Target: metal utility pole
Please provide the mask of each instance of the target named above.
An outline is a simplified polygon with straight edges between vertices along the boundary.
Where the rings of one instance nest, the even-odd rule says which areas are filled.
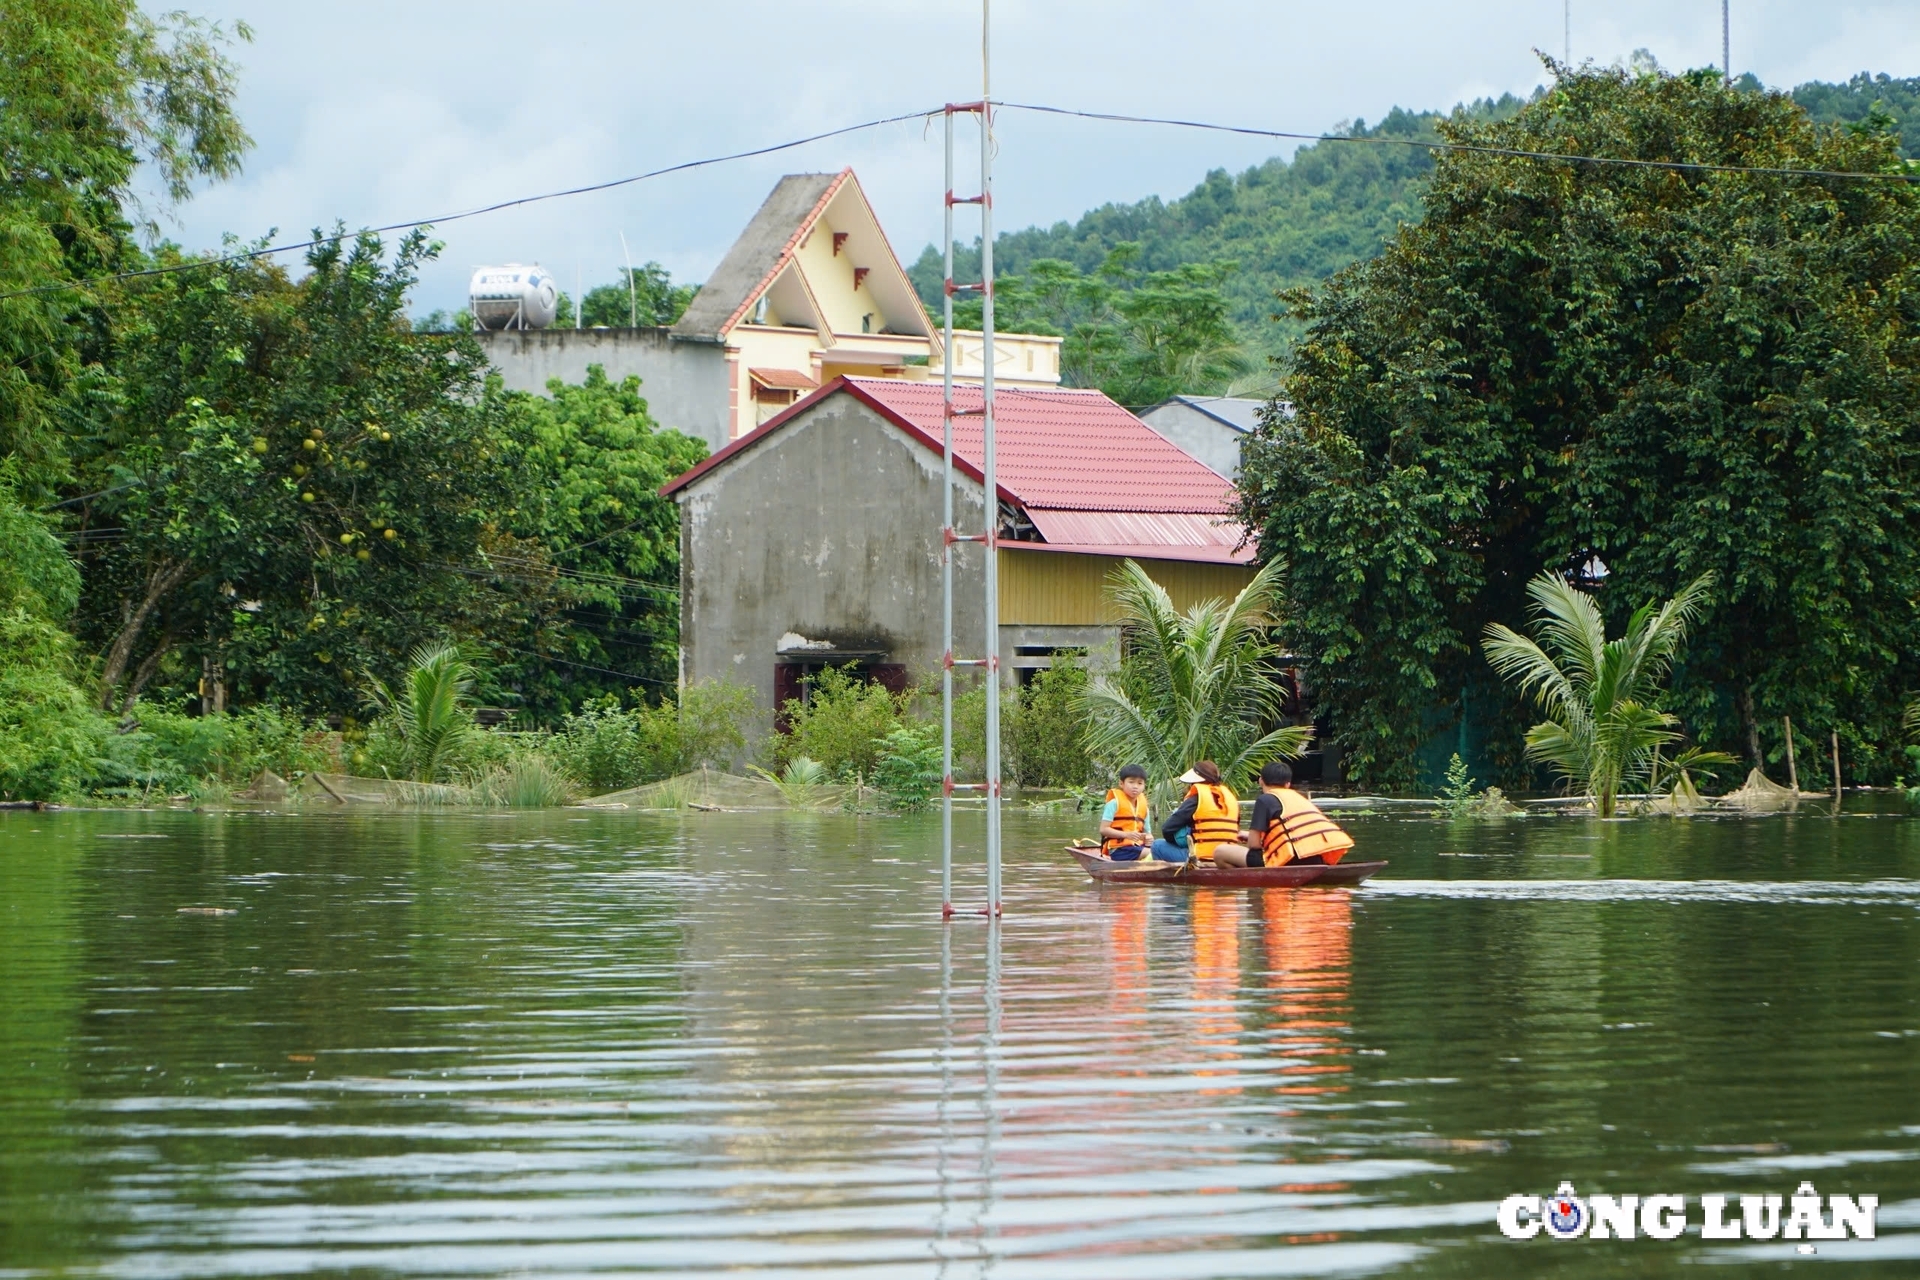
[[[1566,65],[1571,66],[1570,17],[1570,6],[1571,0],[1563,0],[1563,61]]]
[[[1730,64],[1730,0],[1722,0],[1723,34],[1723,77],[1726,84],[1731,87],[1732,82]]]
[[[943,639],[942,708],[943,797],[942,804],[942,880],[943,916],[952,916],[952,804],[955,791],[979,789],[986,793],[987,916],[996,918],[1001,912],[1001,781],[997,543],[998,501],[994,407],[994,332],[992,192],[992,133],[990,87],[990,0],[982,0],[982,97],[977,103],[946,104],[945,116],[945,176],[943,322],[943,466],[942,591]],[[986,777],[982,784],[956,784],[953,777],[953,669],[958,666],[981,667],[986,689]],[[953,600],[953,558],[956,543],[980,543],[983,552],[985,657],[959,660],[954,655]],[[979,534],[958,534],[954,528],[953,432],[955,418],[978,414],[982,425],[982,497],[985,529]],[[979,292],[982,302],[982,383],[980,408],[963,410],[955,405],[953,298],[962,289]],[[957,285],[953,277],[953,207],[958,204],[977,204],[981,212],[981,280],[978,284]],[[980,193],[972,197],[954,196],[954,115],[976,113],[980,122]]]

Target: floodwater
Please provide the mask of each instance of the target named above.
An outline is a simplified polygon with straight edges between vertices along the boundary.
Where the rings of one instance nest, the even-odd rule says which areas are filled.
[[[1561,817],[1458,826],[1400,815],[1351,819],[1362,853],[1393,865],[1363,890],[1243,891],[1094,886],[1057,851],[1077,820],[1010,813],[1004,922],[939,918],[938,820],[817,815],[0,813],[0,1277],[773,1275],[1115,1277],[1671,1275],[1682,1262],[1737,1276],[1840,1264],[1846,1274],[1914,1275],[1920,1265],[1920,820],[1820,808],[1785,818],[1609,822]],[[1586,1194],[1793,1193],[1798,1183],[1880,1199],[1878,1240],[1819,1244],[1704,1241],[1695,1230],[1675,1241],[1505,1241],[1492,1218],[1503,1196],[1550,1193],[1565,1178]],[[977,906],[983,875],[966,847],[956,897]]]

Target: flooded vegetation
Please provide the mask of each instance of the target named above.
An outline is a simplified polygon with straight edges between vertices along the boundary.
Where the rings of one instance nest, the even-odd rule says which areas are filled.
[[[1880,1197],[1879,1240],[1821,1244],[1821,1256],[1903,1275],[1919,1256],[1920,823],[1850,801],[1847,815],[1607,822],[1571,817],[1451,824],[1424,816],[1353,817],[1362,850],[1393,865],[1365,889],[1228,892],[1093,886],[1058,850],[1081,823],[1045,814],[1009,818],[1005,922],[939,921],[938,818],[872,819],[839,814],[355,813],[303,815],[83,812],[0,814],[7,929],[0,936],[0,1252],[8,1276],[561,1275],[738,1270],[900,1276],[1666,1274],[1682,1260],[1773,1267],[1795,1256],[1782,1241],[1506,1242],[1492,1224],[1500,1199],[1572,1181],[1584,1191],[1791,1194],[1796,1184]],[[979,900],[978,874],[961,875],[959,902]]]

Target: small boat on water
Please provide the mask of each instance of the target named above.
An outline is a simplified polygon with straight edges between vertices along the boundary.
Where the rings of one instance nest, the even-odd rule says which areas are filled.
[[[1209,862],[1174,863],[1150,861],[1112,861],[1097,849],[1070,846],[1068,850],[1094,880],[1113,883],[1178,884],[1231,888],[1285,888],[1359,884],[1387,865],[1385,860],[1355,862],[1346,860],[1334,865],[1292,865],[1241,868],[1215,865]]]

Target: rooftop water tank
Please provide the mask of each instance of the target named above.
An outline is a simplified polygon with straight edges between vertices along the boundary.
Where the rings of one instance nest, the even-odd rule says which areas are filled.
[[[558,291],[549,273],[538,265],[507,264],[500,266],[487,266],[476,269],[470,281],[470,307],[478,327],[489,330],[544,328],[553,322],[557,313]]]

